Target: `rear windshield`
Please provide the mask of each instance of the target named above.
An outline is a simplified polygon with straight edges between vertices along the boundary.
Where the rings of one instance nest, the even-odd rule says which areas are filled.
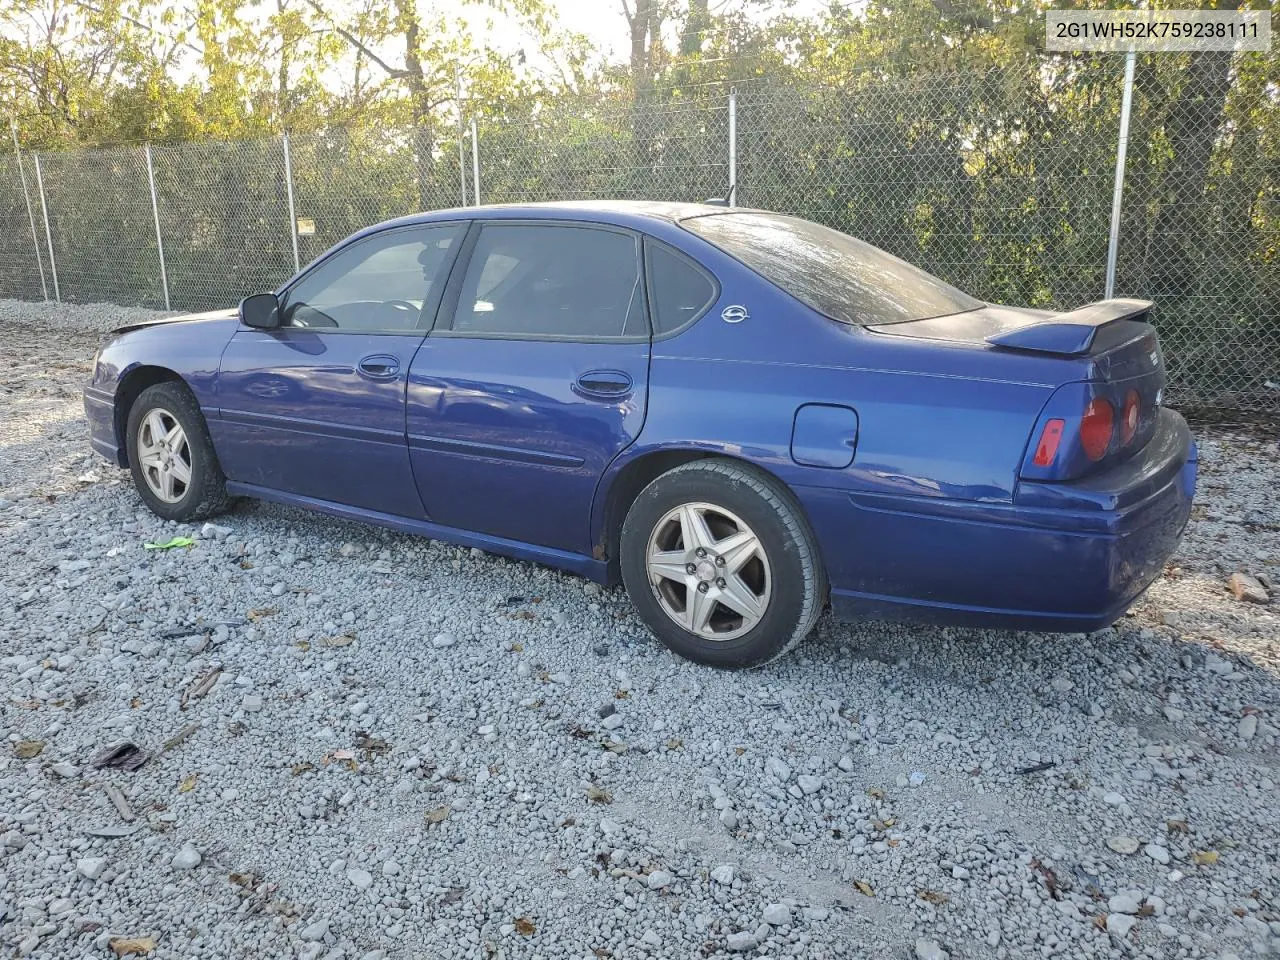
[[[864,325],[904,322],[975,310],[984,304],[926,272],[871,245],[819,224],[793,217],[764,213],[730,213],[699,216],[682,221],[682,226],[699,235],[822,314],[847,324]]]

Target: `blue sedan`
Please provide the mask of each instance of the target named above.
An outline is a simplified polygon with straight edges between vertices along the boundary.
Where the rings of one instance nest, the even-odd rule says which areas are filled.
[[[1150,585],[1176,547],[1192,507],[1196,449],[1183,418],[1162,406],[1165,375],[1147,301],[1112,299],[1062,313],[985,304],[874,246],[794,216],[695,204],[563,203],[464,209],[417,215],[370,227],[343,241],[275,292],[246,297],[237,309],[122,328],[101,350],[84,397],[94,449],[131,473],[142,500],[159,516],[184,522],[216,515],[239,496],[276,501],[562,568],[604,584],[622,582],[651,631],[680,656],[724,668],[760,665],[794,648],[828,605],[836,616],[1081,632],[1108,626]]]

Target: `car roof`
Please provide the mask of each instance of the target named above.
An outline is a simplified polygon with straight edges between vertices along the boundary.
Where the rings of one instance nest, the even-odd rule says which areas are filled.
[[[715,204],[624,200],[577,200],[570,201],[497,204],[436,210],[413,214],[375,225],[360,231],[360,235],[384,229],[456,219],[550,219],[585,220],[622,226],[642,227],[646,221],[657,220],[673,223],[695,217],[727,213],[730,208]]]

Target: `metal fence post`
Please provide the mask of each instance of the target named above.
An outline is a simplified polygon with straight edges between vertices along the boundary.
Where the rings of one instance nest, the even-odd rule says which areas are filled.
[[[15,154],[15,160],[17,164],[28,217],[42,290],[42,296],[45,301],[49,299],[47,286],[44,275],[43,262],[35,220],[27,188],[17,133],[16,121],[11,119],[11,131]]]
[[[728,121],[729,125],[728,140],[728,172],[729,186],[727,199],[729,207],[737,207],[737,92],[736,88],[731,87],[729,97],[729,106]]]
[[[38,153],[32,153],[40,199],[50,263],[51,274],[53,283],[55,301],[61,304],[60,291],[53,246],[45,192],[43,183],[42,170]]]
[[[1131,48],[1126,55],[1119,133],[1118,137],[1114,186],[1105,282],[1105,298],[1110,299],[1114,296],[1125,172],[1136,55]]]
[[[283,144],[284,167],[287,198],[293,259],[296,273],[300,270],[300,262],[298,244],[298,228],[295,208],[290,146],[290,140],[287,130],[282,136]]]
[[[480,172],[478,138],[477,120],[472,116],[470,122],[472,149],[473,175],[473,201],[475,206],[481,205],[480,194]]]
[[[150,144],[145,144],[144,149],[156,237],[165,309],[170,310],[171,306],[166,264],[158,207],[157,193]]]
[[[464,139],[463,86],[462,74],[456,65],[454,69],[455,77],[457,116],[457,138],[461,196],[461,206],[468,206]]]

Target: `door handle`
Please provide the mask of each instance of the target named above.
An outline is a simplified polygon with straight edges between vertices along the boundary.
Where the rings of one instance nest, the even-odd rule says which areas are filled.
[[[357,365],[357,370],[360,375],[366,378],[376,380],[391,380],[397,377],[400,365],[398,358],[388,355],[373,355],[362,358]]]
[[[574,383],[574,391],[587,398],[613,400],[627,396],[632,392],[633,381],[630,375],[622,371],[612,370],[599,370],[582,374]]]

